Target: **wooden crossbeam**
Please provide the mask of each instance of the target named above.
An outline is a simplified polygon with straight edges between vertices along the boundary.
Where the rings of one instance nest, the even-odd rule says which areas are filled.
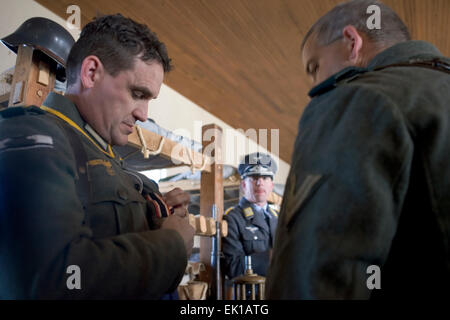
[[[174,167],[177,166],[181,166],[185,165],[193,167],[194,169],[209,172],[211,171],[211,164],[205,164],[205,161],[210,161],[208,157],[203,155],[176,142],[169,139],[165,138],[158,134],[143,128],[140,128],[148,150],[155,152],[160,149],[161,149],[157,156],[170,160]],[[128,144],[139,149],[143,147],[135,125],[132,133],[128,137]]]

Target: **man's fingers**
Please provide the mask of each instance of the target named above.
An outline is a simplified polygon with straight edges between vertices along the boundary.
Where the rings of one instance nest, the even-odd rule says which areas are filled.
[[[183,218],[187,217],[188,213],[188,211],[186,207],[182,206],[175,208],[173,212],[173,214]]]
[[[183,206],[187,206],[190,201],[190,195],[179,188],[175,188],[169,192],[164,195],[163,194],[164,199],[169,206],[174,207]]]
[[[195,235],[195,230],[189,223],[187,219],[184,219],[178,216],[172,215],[165,219],[162,226],[163,229],[171,229],[175,230],[180,234],[183,239],[185,243],[186,251],[188,256],[190,256],[192,252],[194,233]]]

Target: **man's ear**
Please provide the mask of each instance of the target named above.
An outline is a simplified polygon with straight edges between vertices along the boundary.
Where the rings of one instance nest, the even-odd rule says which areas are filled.
[[[99,59],[95,55],[90,55],[85,58],[82,63],[80,73],[80,77],[82,88],[89,89],[93,87],[96,81],[102,77],[103,77],[105,71],[103,65]]]
[[[342,31],[343,35],[344,43],[349,54],[348,59],[352,64],[357,65],[361,58],[362,53],[363,39],[361,35],[354,26],[350,25],[344,27]]]

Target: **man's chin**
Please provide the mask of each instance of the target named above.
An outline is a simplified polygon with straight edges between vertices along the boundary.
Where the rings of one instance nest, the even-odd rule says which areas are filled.
[[[258,203],[260,203],[267,202],[267,198],[264,194],[263,196],[256,196],[255,198]]]

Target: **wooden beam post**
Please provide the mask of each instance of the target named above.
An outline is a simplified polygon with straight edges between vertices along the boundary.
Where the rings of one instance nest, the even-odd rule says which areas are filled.
[[[48,94],[53,90],[55,83],[55,76],[56,72],[43,56],[44,56],[41,52],[36,50],[31,46],[21,45],[18,49],[15,68],[11,88],[8,107],[17,106],[27,106],[32,105],[41,106]]]
[[[201,175],[200,202],[200,214],[205,217],[212,217],[212,207],[215,203],[217,210],[217,219],[222,222],[223,208],[223,187],[222,134],[222,130],[218,125],[210,124],[202,127],[202,143],[204,156],[210,156],[213,163],[211,163],[211,171],[207,172],[203,171]],[[200,274],[200,279],[209,283],[211,296],[217,295],[216,286],[217,277],[211,265],[213,250],[212,244],[213,238],[209,237],[202,237],[200,241],[200,260],[205,266],[205,271]]]

